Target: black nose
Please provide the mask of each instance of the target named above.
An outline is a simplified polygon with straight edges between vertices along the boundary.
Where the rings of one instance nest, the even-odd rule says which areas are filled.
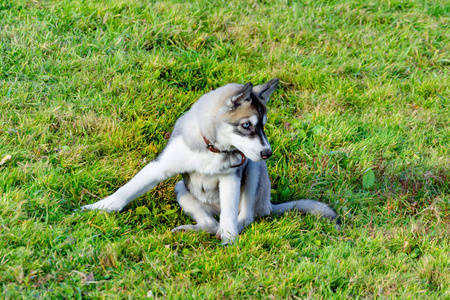
[[[268,150],[265,150],[261,151],[261,158],[265,160],[272,156],[272,152],[269,148]]]

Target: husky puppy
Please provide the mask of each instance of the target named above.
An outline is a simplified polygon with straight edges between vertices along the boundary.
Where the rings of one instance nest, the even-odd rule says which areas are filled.
[[[207,231],[221,239],[223,244],[232,243],[240,232],[258,216],[264,216],[272,214],[281,214],[290,209],[334,219],[338,216],[327,204],[312,200],[301,200],[278,204],[271,204],[270,199],[271,185],[265,161],[273,154],[264,130],[266,119],[266,105],[271,95],[277,87],[279,80],[276,78],[264,84],[255,86],[250,83],[244,84],[227,84],[200,97],[186,113],[178,119],[167,145],[160,155],[148,164],[127,183],[110,196],[95,203],[83,206],[82,210],[103,210],[110,212],[122,210],[127,204],[156,186],[160,182],[179,173],[184,177],[174,186],[178,202],[186,213],[195,220],[196,224],[177,226],[172,232],[188,230]],[[219,222],[214,218],[219,215]]]

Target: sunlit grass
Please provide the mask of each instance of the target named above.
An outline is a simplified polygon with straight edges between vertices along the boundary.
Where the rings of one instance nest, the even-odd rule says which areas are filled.
[[[450,126],[450,4],[445,1],[200,1],[189,2],[105,1],[0,1],[0,158],[11,155],[0,167],[0,282],[2,298],[155,298],[373,298],[420,298],[443,299],[449,297]],[[176,119],[202,94],[230,82],[259,84],[277,76],[281,85],[269,102],[269,119],[266,129],[275,154],[268,162],[274,202],[303,198],[317,199],[333,205],[342,217],[344,230],[337,232],[329,222],[293,213],[277,218],[261,218],[244,231],[235,245],[225,247],[207,233],[170,234],[170,228],[192,222],[176,204],[173,188],[176,178],[167,181],[126,207],[123,213],[75,212],[78,207],[110,195],[163,149]],[[376,177],[374,186],[364,189],[361,176],[370,168]],[[150,214],[136,214],[136,207],[148,206]]]

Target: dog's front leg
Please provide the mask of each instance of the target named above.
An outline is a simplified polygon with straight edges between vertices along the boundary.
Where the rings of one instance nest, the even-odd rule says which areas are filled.
[[[190,153],[188,149],[181,139],[177,139],[170,142],[159,156],[148,164],[127,183],[110,196],[93,204],[83,206],[81,210],[104,210],[108,212],[119,211],[121,210],[129,203],[154,187],[160,182],[170,177],[183,172]]]
[[[220,222],[219,229],[217,233],[217,237],[221,238],[222,244],[226,244],[233,243],[238,234],[238,216],[240,196],[240,178],[234,174],[223,175],[219,180],[220,208],[221,209],[220,218]]]

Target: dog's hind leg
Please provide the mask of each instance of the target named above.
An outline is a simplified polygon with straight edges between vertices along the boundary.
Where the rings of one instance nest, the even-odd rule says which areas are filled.
[[[194,225],[182,225],[172,229],[171,231],[175,232],[191,230],[198,231],[205,231],[211,234],[216,234],[219,228],[219,224],[214,217],[214,213],[213,209],[197,200],[187,189],[183,181],[179,181],[175,187],[175,191],[177,195],[177,200],[180,205],[183,209],[183,211],[187,214],[198,223]]]
[[[238,229],[240,234],[244,229],[244,228],[253,222],[255,217],[260,216],[264,216],[270,214],[270,181],[265,163],[261,163],[250,161],[244,175],[244,180],[241,186],[241,195],[238,219]]]
[[[241,187],[241,196],[239,205],[238,224],[238,232],[241,233],[243,229],[254,221],[254,213],[257,190],[259,186],[258,180],[260,180],[259,171],[258,165],[251,161],[250,161],[245,171],[244,177],[245,179]]]

